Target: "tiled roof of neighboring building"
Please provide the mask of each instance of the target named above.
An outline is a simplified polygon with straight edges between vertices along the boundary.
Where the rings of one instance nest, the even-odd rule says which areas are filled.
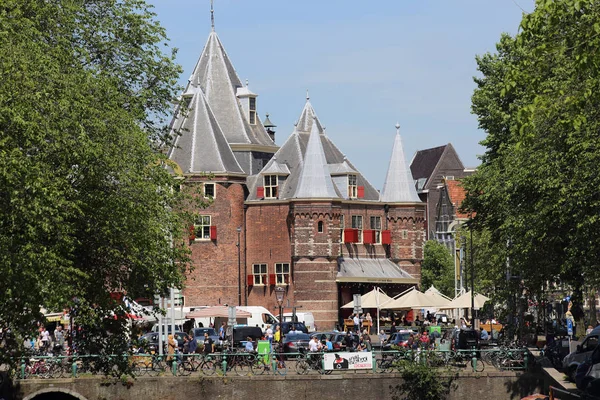
[[[389,203],[414,202],[422,202],[418,196],[411,173],[406,164],[401,138],[399,130],[399,125],[396,125],[397,131],[395,136],[394,143],[386,177],[383,188],[381,192],[380,201]]]
[[[445,182],[450,200],[454,206],[456,211],[456,215],[458,218],[465,219],[469,218],[469,215],[465,213],[461,213],[459,210],[466,196],[466,193],[463,187],[461,186],[460,181],[454,180],[446,180]]]

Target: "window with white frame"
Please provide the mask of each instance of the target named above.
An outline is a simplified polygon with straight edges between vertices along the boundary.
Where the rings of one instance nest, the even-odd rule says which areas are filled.
[[[370,219],[370,228],[375,231],[375,243],[381,243],[381,217],[377,216],[371,216]]]
[[[268,282],[267,268],[267,264],[253,264],[254,285],[266,285]]]
[[[275,264],[276,276],[276,284],[279,285],[288,285],[290,281],[289,276],[290,278],[290,264],[288,263],[277,263]]]
[[[210,236],[211,216],[207,215],[200,215],[196,218],[196,222],[194,225],[194,232],[196,240],[210,240]]]
[[[353,174],[349,175],[348,176],[348,197],[351,198],[357,198],[358,193],[357,192],[357,175],[351,175]]]
[[[318,221],[317,226],[317,232],[319,233],[323,233],[324,231],[324,225],[323,221]]]
[[[278,194],[278,179],[277,175],[265,175],[264,178],[264,196],[266,199],[273,198],[277,198]]]
[[[363,238],[363,217],[354,215],[352,217],[352,229],[357,229],[358,231],[358,242],[362,244]]]
[[[249,100],[249,123],[253,125],[256,124],[256,98],[254,97],[250,97]]]
[[[204,193],[204,197],[210,198],[214,198],[215,196],[215,184],[213,183],[204,183],[203,186]]]

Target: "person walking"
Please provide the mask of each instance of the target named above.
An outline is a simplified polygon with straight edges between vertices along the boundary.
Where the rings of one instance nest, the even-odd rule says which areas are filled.
[[[360,318],[358,313],[357,312],[354,316],[353,320],[354,328],[355,332],[360,333]]]
[[[373,321],[371,316],[370,313],[367,313],[365,319],[365,320],[367,323],[367,332],[370,336],[370,330],[373,324]]]
[[[175,350],[177,347],[177,342],[174,338],[172,334],[170,334],[169,336],[168,334],[167,347],[168,351],[167,352],[168,354],[167,361],[170,362],[173,360],[173,355],[175,354]]]

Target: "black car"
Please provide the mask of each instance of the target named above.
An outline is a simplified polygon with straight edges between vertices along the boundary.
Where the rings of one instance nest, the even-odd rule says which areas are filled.
[[[451,340],[453,350],[460,350],[479,349],[479,332],[471,328],[456,328],[448,333],[443,337],[449,337]]]
[[[298,353],[302,351],[308,351],[311,338],[308,334],[304,333],[296,333],[294,334],[287,334],[284,338],[282,344],[284,353]]]
[[[152,352],[158,352],[159,336],[158,332],[151,332],[141,336],[140,341],[141,349],[146,350]],[[186,333],[182,332],[175,332],[175,338],[178,343],[178,347],[180,351],[183,351],[184,337],[190,338]],[[163,345],[166,349],[167,343],[167,337],[165,337],[163,341]]]
[[[233,329],[233,347],[244,347],[248,337],[251,337],[254,342],[261,339],[263,335],[262,329],[260,327],[240,326],[235,326]]]
[[[304,323],[302,322],[283,322],[281,323],[282,331],[283,335],[287,335],[293,326],[297,332],[300,332],[308,334],[308,330]],[[278,323],[274,323],[276,324],[273,324],[271,328],[272,328],[273,332],[276,332],[277,326],[281,325]]]
[[[408,344],[408,340],[410,335],[414,333],[410,330],[401,330],[391,334],[389,338],[382,344],[382,350],[387,351],[394,350],[394,347],[398,347],[407,348]]]

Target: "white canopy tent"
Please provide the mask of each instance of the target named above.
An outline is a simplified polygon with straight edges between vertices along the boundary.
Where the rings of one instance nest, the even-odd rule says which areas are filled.
[[[432,296],[428,296],[421,292],[415,287],[413,287],[402,293],[392,300],[385,303],[380,307],[383,309],[407,310],[414,309],[432,307],[436,307],[436,300]]]
[[[471,291],[469,291],[457,297],[453,300],[446,306],[440,308],[446,309],[467,308],[471,308]],[[490,300],[489,298],[483,295],[479,294],[475,294],[474,301],[474,309],[481,309],[488,300]]]
[[[361,296],[361,308],[377,308],[377,333],[379,333],[380,323],[380,313],[381,305],[394,299],[389,296],[379,287],[375,287],[372,291],[365,294]],[[344,308],[354,308],[354,300],[341,307]]]

